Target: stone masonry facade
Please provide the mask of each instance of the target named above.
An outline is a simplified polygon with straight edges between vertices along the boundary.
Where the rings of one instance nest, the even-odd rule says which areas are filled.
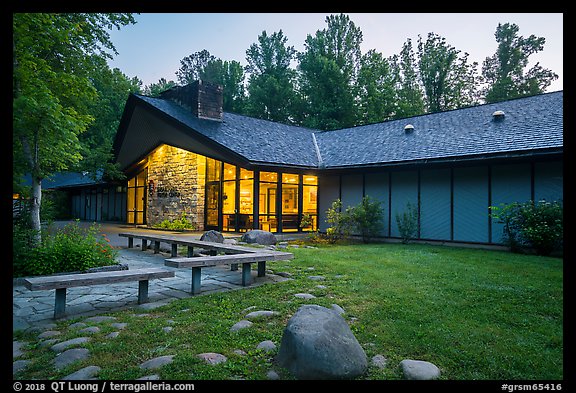
[[[172,220],[181,218],[184,212],[187,219],[194,223],[196,230],[204,230],[205,175],[205,157],[182,149],[166,145],[162,145],[148,156],[148,171],[147,224],[153,226],[167,219]]]

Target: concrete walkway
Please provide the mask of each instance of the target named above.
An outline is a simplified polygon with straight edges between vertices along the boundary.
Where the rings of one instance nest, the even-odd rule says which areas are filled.
[[[111,243],[119,252],[118,262],[127,265],[131,269],[153,266],[175,271],[175,277],[171,278],[151,280],[149,284],[149,303],[137,305],[138,293],[138,282],[132,282],[71,288],[67,289],[67,305],[66,310],[68,319],[94,315],[129,308],[144,310],[162,306],[174,300],[191,297],[191,269],[181,269],[166,267],[163,259],[170,257],[169,249],[161,250],[161,254],[154,254],[152,250],[141,251],[139,239],[134,240],[134,248],[127,249],[127,239],[118,237],[118,233],[129,231],[134,232],[145,231],[150,234],[150,230],[131,227],[125,225],[101,224],[102,233],[106,233]],[[54,323],[53,317],[55,296],[55,290],[39,291],[31,291],[16,283],[13,287],[13,331]],[[216,292],[255,287],[263,284],[283,281],[287,278],[268,273],[263,277],[258,277],[255,268],[252,272],[253,282],[249,287],[241,286],[241,270],[231,271],[229,265],[202,269],[201,286],[201,295]],[[199,238],[202,233],[187,233],[186,236]],[[174,232],[161,232],[169,235]],[[90,223],[81,223],[88,226]]]

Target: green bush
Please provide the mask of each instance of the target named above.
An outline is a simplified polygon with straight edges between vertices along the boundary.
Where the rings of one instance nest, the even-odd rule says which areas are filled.
[[[378,236],[382,229],[383,211],[381,207],[381,202],[373,199],[368,196],[365,196],[359,205],[348,208],[346,212],[350,217],[350,221],[355,229],[355,232],[360,234],[364,243],[369,242],[374,237]]]
[[[497,219],[499,223],[504,224],[503,231],[504,242],[509,246],[513,252],[523,251],[527,247],[533,248],[538,255],[549,255],[555,250],[562,247],[563,235],[563,206],[561,201],[549,202],[542,200],[536,203],[532,201],[522,203],[515,202],[508,204],[501,204],[499,207],[491,206],[491,216]]]
[[[164,220],[158,224],[154,225],[154,227],[158,228],[178,231],[179,230],[183,230],[188,229],[192,230],[196,229],[195,224],[186,218],[186,213],[183,212],[180,218],[171,220],[167,219]]]
[[[417,235],[418,227],[418,213],[417,209],[414,205],[409,202],[407,202],[405,210],[401,213],[397,212],[395,216],[400,235],[404,244],[408,243],[411,240]]]
[[[340,199],[336,199],[332,204],[330,208],[327,209],[326,214],[327,215],[326,222],[330,225],[327,229],[326,234],[326,240],[330,243],[335,243],[339,240],[349,236],[351,229],[350,215],[341,211],[342,203]]]
[[[43,234],[41,247],[32,248],[30,240],[33,231],[23,226],[14,226],[13,242],[13,273],[15,277],[22,276],[44,275],[63,272],[82,271],[92,268],[117,264],[116,260],[117,252],[113,249],[105,235],[99,233],[99,226],[94,224],[86,230],[80,228],[77,222],[73,222],[60,229],[53,235]]]

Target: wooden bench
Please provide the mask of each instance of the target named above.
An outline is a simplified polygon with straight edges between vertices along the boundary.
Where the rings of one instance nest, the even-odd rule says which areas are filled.
[[[200,294],[201,278],[201,269],[204,267],[211,267],[221,265],[228,265],[237,266],[240,262],[242,265],[242,285],[247,286],[252,283],[251,268],[251,263],[258,263],[258,277],[264,277],[266,269],[266,261],[273,261],[293,259],[293,254],[285,252],[277,252],[273,251],[269,252],[258,252],[230,255],[223,255],[203,257],[173,258],[169,258],[165,260],[165,265],[178,268],[192,268],[191,287],[191,294]]]
[[[56,289],[55,299],[54,318],[55,319],[65,316],[66,300],[66,289],[72,287],[87,286],[103,284],[111,284],[132,281],[139,281],[138,304],[142,304],[148,302],[148,284],[149,280],[159,278],[169,278],[175,276],[175,272],[166,270],[159,268],[143,268],[145,269],[124,270],[103,272],[70,274],[50,276],[25,278],[24,284],[27,289],[34,291]]]
[[[134,248],[134,239],[142,239],[142,251],[146,250],[148,247],[148,242],[154,242],[154,253],[159,253],[160,245],[161,241],[171,245],[171,257],[177,257],[177,246],[180,245],[187,246],[187,257],[192,257],[194,247],[198,247],[204,249],[216,251],[221,251],[227,254],[231,254],[254,253],[262,250],[252,248],[220,243],[203,241],[195,239],[159,234],[122,233],[117,236],[128,238],[128,248]]]

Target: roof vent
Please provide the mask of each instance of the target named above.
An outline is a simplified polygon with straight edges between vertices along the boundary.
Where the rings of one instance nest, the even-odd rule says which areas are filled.
[[[415,127],[411,124],[407,124],[404,128],[405,133],[409,133],[413,132],[414,128]]]
[[[500,120],[504,119],[505,115],[505,112],[501,110],[496,110],[498,111],[494,111],[492,115],[493,116],[493,120]]]

